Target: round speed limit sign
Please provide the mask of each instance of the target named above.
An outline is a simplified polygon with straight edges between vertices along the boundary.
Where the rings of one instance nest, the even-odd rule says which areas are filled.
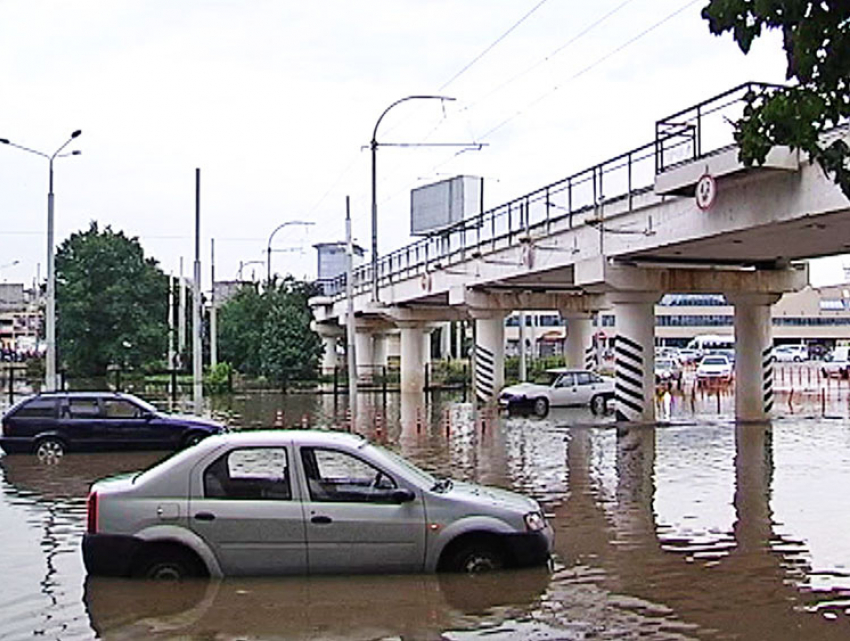
[[[705,211],[709,209],[714,203],[717,193],[717,187],[715,179],[710,174],[704,174],[698,181],[696,185],[695,196],[697,206],[700,210]]]

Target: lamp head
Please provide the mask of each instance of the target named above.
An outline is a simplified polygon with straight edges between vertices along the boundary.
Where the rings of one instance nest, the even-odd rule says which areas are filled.
[[[77,137],[82,133],[81,130],[76,130],[71,134],[71,138],[73,139]]]
[[[71,155],[77,156],[82,154],[83,153],[79,150],[73,150],[71,153]]]
[[[10,141],[9,140],[4,138],[0,138],[0,143],[5,144],[10,144]]]

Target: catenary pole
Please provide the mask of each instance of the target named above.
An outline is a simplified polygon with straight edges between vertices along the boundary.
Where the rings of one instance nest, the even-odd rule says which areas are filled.
[[[201,415],[203,407],[202,372],[201,319],[201,272],[200,249],[200,169],[196,167],[195,232],[195,251],[194,274],[193,307],[192,311],[193,319],[193,392],[194,414]]]
[[[356,424],[357,394],[357,364],[355,348],[355,328],[353,294],[353,243],[351,227],[350,206],[350,198],[346,195],[346,292],[347,302],[346,325],[346,349],[348,369],[349,401],[349,406],[351,410],[352,424]]]

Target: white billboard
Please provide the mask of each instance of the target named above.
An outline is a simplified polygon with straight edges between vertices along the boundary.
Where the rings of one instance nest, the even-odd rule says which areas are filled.
[[[481,210],[482,179],[474,176],[458,176],[411,190],[411,235],[433,235],[465,219],[478,214]]]

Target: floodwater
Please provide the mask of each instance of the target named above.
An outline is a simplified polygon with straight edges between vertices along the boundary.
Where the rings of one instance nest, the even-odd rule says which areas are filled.
[[[0,457],[0,639],[373,639],[850,639],[850,514],[846,492],[850,485],[850,404],[834,392],[827,407],[824,397],[778,399],[779,417],[770,425],[734,425],[728,395],[673,396],[669,420],[654,427],[626,427],[582,409],[553,410],[548,418],[500,417],[452,400],[392,395],[360,398],[354,428],[391,445],[418,464],[439,474],[510,488],[538,498],[552,518],[556,532],[554,567],[550,570],[512,571],[477,577],[430,575],[223,580],[162,585],[139,581],[86,578],[80,551],[88,486],[95,478],[145,466],[162,456],[156,453],[68,455],[58,466],[41,465],[30,456]],[[214,403],[213,412],[237,428],[278,425],[347,428],[349,417],[344,399],[318,395],[269,395],[239,395]]]

